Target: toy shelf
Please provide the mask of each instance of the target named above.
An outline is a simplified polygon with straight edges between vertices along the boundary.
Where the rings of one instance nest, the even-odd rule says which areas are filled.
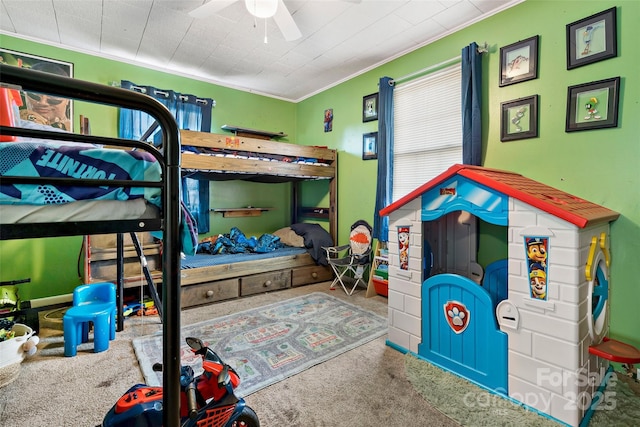
[[[383,243],[377,242],[375,250],[370,272],[367,290],[366,297],[371,297],[377,295],[388,296],[388,269],[389,263],[387,250],[382,246],[385,246],[384,241]]]

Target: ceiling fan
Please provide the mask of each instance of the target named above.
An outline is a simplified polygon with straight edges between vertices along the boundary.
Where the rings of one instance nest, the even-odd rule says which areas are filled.
[[[276,24],[282,33],[286,41],[291,41],[299,39],[302,35],[291,14],[282,0],[243,0],[248,11],[257,18],[263,18],[265,19],[273,17]],[[212,0],[191,11],[189,15],[195,18],[204,18],[212,15],[229,6],[233,3],[240,0]]]

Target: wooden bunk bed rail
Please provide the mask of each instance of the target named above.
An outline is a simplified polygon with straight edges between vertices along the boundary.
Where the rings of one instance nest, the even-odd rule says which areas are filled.
[[[307,146],[290,143],[278,142],[246,137],[220,134],[181,130],[182,146],[189,146],[225,150],[236,150],[246,152],[301,157],[316,158],[319,162],[328,163],[332,163],[336,158],[336,151],[325,147]]]
[[[331,179],[334,175],[334,170],[329,167],[311,165],[295,163],[275,162],[267,162],[258,159],[254,160],[223,157],[183,154],[182,159],[182,166],[184,170],[213,171],[231,171],[235,174],[243,173],[248,174],[264,174],[266,169],[270,169],[273,175],[292,178],[307,179]]]

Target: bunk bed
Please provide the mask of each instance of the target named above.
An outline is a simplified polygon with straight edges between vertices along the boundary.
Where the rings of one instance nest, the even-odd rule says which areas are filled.
[[[328,225],[327,237],[336,242],[337,230],[337,177],[337,156],[335,150],[316,146],[306,146],[237,134],[218,134],[181,130],[182,154],[181,161],[182,175],[191,178],[213,181],[241,180],[264,183],[292,183],[290,224],[318,221]],[[333,276],[330,268],[318,258],[318,248],[312,247],[287,247],[267,253],[199,254],[183,258],[181,277],[182,309],[268,291],[277,290],[331,280]],[[305,207],[300,204],[303,181],[322,180],[327,182],[330,207]],[[113,248],[92,247],[89,270],[94,280],[100,280],[102,271],[111,273],[112,267],[102,269],[102,263],[112,266]],[[260,213],[260,208],[239,208],[235,209],[212,209],[215,221],[216,215],[249,216]],[[129,260],[133,274],[126,281],[133,286],[142,279],[136,271],[136,258],[132,256]],[[152,271],[153,281],[161,287],[161,279],[156,271]],[[264,230],[269,234],[277,230]],[[324,244],[331,246],[325,239]]]
[[[292,199],[291,225],[308,219],[328,222],[329,228],[328,235],[335,242],[337,233],[337,178],[337,151],[325,147],[307,146],[238,134],[217,134],[182,130],[181,135],[183,149],[182,160],[183,175],[212,181],[239,180],[266,183],[292,182]],[[182,281],[182,294],[183,308],[257,293],[331,280],[332,276],[331,270],[318,258],[314,247],[294,248],[288,247],[268,254],[198,255],[183,260]],[[301,182],[310,180],[327,180],[330,208],[300,207]],[[246,213],[252,214],[249,208]]]
[[[181,229],[180,184],[180,135],[175,121],[166,108],[152,98],[130,91],[6,65],[0,63],[1,90],[23,90],[118,107],[141,110],[153,116],[161,128],[163,143],[161,150],[144,143],[134,141],[12,126],[3,119],[0,133],[3,149],[0,153],[9,154],[29,142],[36,145],[58,145],[93,144],[92,150],[99,150],[103,146],[127,148],[142,151],[158,173],[129,180],[121,179],[106,179],[97,174],[92,177],[33,176],[27,173],[21,173],[3,163],[1,171],[1,187],[10,194],[24,193],[29,188],[61,187],[71,189],[100,191],[106,187],[125,189],[119,194],[134,192],[139,189],[159,195],[155,209],[145,210],[142,218],[117,218],[116,214],[124,209],[113,205],[124,206],[128,200],[82,200],[65,204],[70,206],[83,205],[80,217],[66,212],[63,220],[58,213],[59,205],[46,205],[54,212],[54,218],[47,219],[43,208],[38,215],[17,215],[21,218],[14,223],[14,213],[8,214],[20,201],[3,202],[0,206],[0,240],[146,231],[162,232],[163,254],[162,288],[163,314],[163,373],[164,399],[163,425],[180,425],[180,297]],[[114,216],[108,220],[94,214],[108,211]],[[117,148],[105,148],[105,151],[124,151]],[[101,208],[103,201],[109,208]]]

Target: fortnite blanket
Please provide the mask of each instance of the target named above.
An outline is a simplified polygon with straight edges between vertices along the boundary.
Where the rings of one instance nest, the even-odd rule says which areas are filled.
[[[93,179],[161,181],[161,167],[153,156],[143,151],[126,151],[118,149],[106,149],[87,144],[56,142],[36,143],[19,142],[0,144],[0,176],[20,176]],[[160,206],[161,188],[127,188],[106,186],[100,187],[67,186],[42,184],[0,184],[0,203],[9,204],[24,204],[41,205],[66,203],[81,200],[123,200],[143,198],[156,206]]]

